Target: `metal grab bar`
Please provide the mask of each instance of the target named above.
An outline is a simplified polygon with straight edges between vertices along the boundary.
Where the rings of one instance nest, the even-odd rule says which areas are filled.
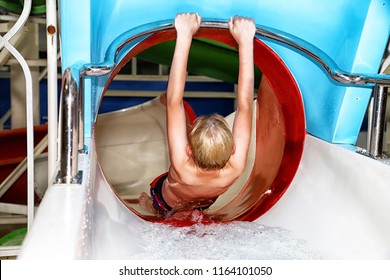
[[[381,158],[383,151],[383,138],[385,126],[386,112],[387,96],[388,92],[388,88],[380,85],[376,85],[374,89],[373,108],[373,113],[371,122],[371,126],[370,137],[368,145],[368,152],[372,157],[377,158]]]
[[[344,85],[348,85],[356,87],[364,87],[378,85],[390,86],[390,75],[380,74],[355,74],[346,72],[340,69],[334,61],[325,53],[317,47],[306,41],[287,33],[278,30],[263,26],[257,26],[256,31],[256,36],[267,39],[293,49],[298,52],[307,57],[319,66],[336,82]],[[116,64],[120,51],[130,42],[134,40],[157,32],[166,31],[174,29],[173,20],[166,20],[155,23],[142,25],[132,30],[136,32],[129,33],[129,37],[117,46],[111,44],[110,48],[116,48],[113,60]],[[109,73],[112,68],[106,65],[90,65],[86,67],[84,74],[87,76],[99,76]],[[228,29],[228,22],[216,19],[204,19],[199,27],[203,28]],[[127,33],[126,31],[121,37]]]
[[[79,97],[77,84],[73,76],[70,68],[67,68],[64,72],[62,79],[61,101],[60,112],[60,156],[61,154],[60,163],[60,171],[58,176],[57,183],[70,184],[77,183],[78,169],[78,156],[79,134]]]
[[[275,29],[258,26],[256,30],[256,36],[264,38],[290,48],[300,53],[312,61],[321,68],[337,83],[354,87],[375,87],[376,109],[372,127],[375,127],[375,133],[371,133],[371,139],[368,151],[371,156],[376,158],[381,156],[382,152],[383,132],[383,127],[384,119],[383,108],[386,108],[386,100],[383,96],[390,84],[390,75],[380,74],[355,74],[342,71],[332,59],[325,53],[310,43],[299,38]],[[67,91],[68,98],[63,98],[62,106],[68,115],[64,117],[62,113],[62,127],[69,125],[67,130],[62,129],[61,160],[61,168],[59,181],[66,183],[74,183],[77,175],[77,147],[82,145],[77,143],[77,134],[84,131],[78,131],[78,120],[76,112],[78,107],[77,92],[77,86],[71,75],[70,70],[64,72],[63,91]],[[121,51],[126,45],[134,40],[157,32],[166,31],[174,29],[173,20],[167,20],[143,25],[128,31],[120,36],[121,41],[118,45],[118,39],[111,44],[107,51],[107,56],[105,61],[96,65],[86,65],[77,73],[80,78],[80,95],[83,91],[82,84],[82,78],[89,76],[100,76],[109,74],[114,69]],[[200,28],[228,29],[227,21],[211,19],[203,19]],[[82,116],[79,121],[83,122]]]

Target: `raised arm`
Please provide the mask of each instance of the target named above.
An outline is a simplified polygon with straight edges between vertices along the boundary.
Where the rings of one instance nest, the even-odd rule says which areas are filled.
[[[236,148],[235,152],[232,156],[232,163],[233,167],[241,168],[241,169],[245,167],[250,142],[252,126],[252,111],[254,95],[254,69],[253,46],[253,41],[256,29],[253,19],[236,16],[228,22],[230,32],[238,44],[239,56],[238,96],[236,114],[233,126],[233,136]]]
[[[183,98],[186,76],[187,65],[189,52],[193,36],[199,28],[201,22],[201,18],[198,14],[190,13],[186,13],[184,14],[178,14],[175,19],[175,27],[177,34],[176,43],[170,71],[167,90],[167,120],[168,142],[171,163],[175,169],[176,168],[184,163],[188,158],[186,154],[186,150],[188,142],[187,135],[187,130],[186,117],[183,102]]]

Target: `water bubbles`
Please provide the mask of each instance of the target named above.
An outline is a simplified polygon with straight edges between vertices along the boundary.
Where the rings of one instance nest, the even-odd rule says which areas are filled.
[[[265,259],[269,260],[314,259],[321,259],[325,258],[321,254],[310,249],[305,241],[292,237],[291,232],[280,228],[265,226],[255,222],[232,222],[225,224],[195,224],[190,226],[180,227],[173,227],[168,225],[155,223],[147,224],[141,233],[145,239],[149,241],[142,252],[129,256],[130,259],[209,259],[218,260],[239,259],[258,260]]]

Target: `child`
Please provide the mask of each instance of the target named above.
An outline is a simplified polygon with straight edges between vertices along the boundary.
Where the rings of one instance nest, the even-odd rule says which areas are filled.
[[[230,32],[238,44],[239,54],[238,101],[232,132],[221,115],[202,116],[197,119],[191,131],[187,134],[186,116],[183,104],[183,98],[188,57],[193,36],[199,28],[202,18],[196,13],[186,13],[176,15],[174,26],[177,32],[176,44],[169,77],[166,97],[168,145],[171,165],[168,173],[162,175],[154,180],[151,186],[151,199],[144,191],[139,198],[140,207],[150,212],[164,217],[173,212],[207,208],[236,181],[245,168],[251,135],[252,123],[252,107],[254,95],[254,76],[253,43],[256,28],[253,19],[238,17],[231,18],[228,24]]]

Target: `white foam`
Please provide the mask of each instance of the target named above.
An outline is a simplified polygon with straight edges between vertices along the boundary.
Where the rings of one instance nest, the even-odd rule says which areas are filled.
[[[305,241],[293,237],[291,232],[281,228],[265,226],[254,222],[233,222],[228,224],[196,225],[184,227],[174,227],[162,224],[149,224],[140,232],[149,243],[144,247],[144,251],[130,256],[129,259],[203,259],[226,260],[232,259],[265,260],[289,260],[296,259],[300,260],[321,259],[325,259],[320,253],[310,249]]]

